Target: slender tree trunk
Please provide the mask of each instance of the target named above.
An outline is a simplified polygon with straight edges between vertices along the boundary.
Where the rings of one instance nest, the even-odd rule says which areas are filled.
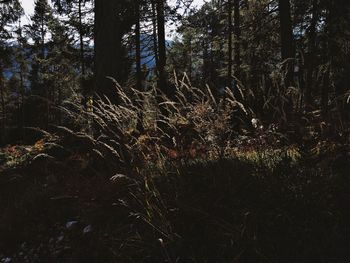
[[[208,57],[209,55],[208,64],[208,72],[210,84],[216,85],[215,84],[217,80],[214,65],[214,56],[213,45],[215,36],[214,33],[214,29],[215,28],[211,27],[211,31],[209,36],[208,51]],[[219,95],[219,90],[217,86],[216,88],[215,95]]]
[[[140,7],[140,0],[135,0],[135,8],[137,13],[135,31],[135,36],[136,62],[136,89],[140,91],[143,91],[142,83],[142,79],[141,58],[141,39],[140,18],[141,14]],[[137,125],[137,129],[140,133],[144,131],[143,124],[143,117],[142,112],[139,112],[138,115]],[[142,106],[142,102],[140,102],[140,106]]]
[[[192,80],[192,60],[193,54],[192,41],[192,37],[189,37],[189,79]]]
[[[166,77],[165,73],[166,59],[166,49],[165,28],[164,6],[164,0],[157,0],[157,13],[158,43],[159,53],[157,69],[158,69],[158,88],[162,91],[167,95],[170,95],[169,90],[166,85]]]
[[[281,54],[282,60],[286,66],[286,71],[285,84],[288,88],[293,82],[293,65],[292,61],[285,61],[288,59],[294,59],[295,57],[294,45],[293,32],[291,17],[290,2],[289,0],[279,0],[279,8],[280,26],[281,48]]]
[[[42,16],[41,21],[41,45],[42,59],[46,58],[45,57],[45,32],[44,23],[44,19]]]
[[[330,87],[330,71],[333,65],[334,54],[337,52],[334,37],[336,37],[336,35],[334,29],[334,19],[335,3],[333,0],[329,0],[328,3],[328,8],[326,18],[326,25],[328,52],[327,53],[329,63],[327,68],[323,76],[321,95],[321,109],[323,117],[326,118],[328,114],[328,104]]]
[[[24,119],[25,121],[24,114],[24,100],[25,86],[24,81],[25,67],[25,63],[23,59],[24,59],[23,52],[24,47],[22,41],[19,41],[20,45],[20,49],[19,51],[21,55],[20,56],[19,62],[20,66],[19,68],[20,86],[20,109],[18,115],[19,113],[19,128],[22,140],[24,140],[25,135],[24,128]],[[22,39],[22,32],[21,19],[19,19],[18,24],[18,39]]]
[[[0,144],[4,143],[5,142],[6,124],[6,116],[5,99],[5,95],[3,77],[3,68],[1,64],[0,65],[0,87],[1,105],[1,109],[2,113],[1,116],[0,135]]]
[[[313,77],[315,62],[314,63],[315,55],[314,57],[316,46],[316,29],[318,18],[318,0],[313,0],[312,5],[312,16],[310,25],[309,29],[308,40],[308,54],[307,59],[308,57],[307,65],[306,80],[305,99],[306,109],[309,109],[312,103],[311,97],[313,88]]]
[[[45,129],[48,129],[49,123],[50,107],[49,100],[49,85],[45,85],[44,80],[42,77],[39,80],[39,84],[41,87],[41,91],[43,92],[45,100],[44,102],[45,112],[44,117],[44,121],[43,126],[44,124]],[[40,27],[41,33],[41,59],[45,59],[45,36],[44,19],[45,18],[41,17],[41,29]],[[39,64],[40,70],[41,68],[41,73],[43,73],[43,69]]]
[[[80,52],[81,68],[82,72],[81,73],[84,78],[85,74],[85,70],[84,47],[83,32],[82,15],[82,0],[79,0],[78,7],[79,25],[79,32],[80,48]]]
[[[227,75],[228,81],[228,87],[231,91],[233,89],[232,80],[232,63],[233,65],[232,57],[233,53],[232,46],[232,33],[233,29],[232,24],[232,0],[228,0],[228,77]]]
[[[208,76],[210,75],[208,71],[209,67],[208,64],[208,46],[206,38],[203,37],[202,42],[203,56],[202,60],[203,65],[202,70],[202,84],[203,86],[208,83]]]
[[[326,71],[323,76],[322,86],[321,95],[321,107],[322,115],[325,119],[327,117],[328,111],[329,92],[330,80],[330,67],[329,65]]]
[[[153,45],[155,61],[156,66],[157,68],[158,62],[158,55],[157,30],[157,16],[155,4],[155,0],[153,0],[151,1],[152,9],[152,19],[153,35],[152,33],[153,41]],[[158,70],[156,70],[156,74],[158,78]]]
[[[23,65],[21,65],[19,74],[20,78],[20,97],[21,95],[20,101],[19,122],[19,126],[22,138],[23,140],[24,138],[24,90],[25,92],[24,82],[23,69]]]
[[[61,106],[62,106],[63,97],[62,94],[62,89],[60,86],[58,89],[58,105]],[[58,113],[58,121],[59,125],[62,125],[62,111],[59,110]]]
[[[234,0],[234,26],[235,36],[234,47],[235,59],[234,57],[235,63],[235,76],[238,78],[240,78],[240,69],[241,63],[240,46],[241,38],[240,19],[240,0]]]
[[[305,89],[306,91],[305,84],[305,63],[304,54],[301,50],[299,53],[300,60],[299,64],[298,77],[299,89],[300,87],[301,94],[305,94]],[[303,108],[304,102],[304,97],[300,95],[300,99],[298,101],[298,110],[300,110]]]
[[[158,76],[157,86],[158,90],[162,91],[167,97],[170,97],[170,91],[167,85],[166,75],[165,71],[166,61],[166,48],[165,29],[165,25],[164,8],[166,0],[156,0],[157,21],[158,43],[158,62],[157,66]],[[158,118],[157,127],[164,131],[169,127],[163,123],[165,122],[160,121],[162,118]],[[160,106],[160,112],[164,117],[168,116],[168,112],[164,106]],[[162,98],[159,96],[157,96],[158,100],[158,104],[162,102]]]
[[[136,86],[137,90],[141,91],[142,89],[142,80],[141,61],[141,41],[140,22],[140,5],[139,0],[135,0],[136,9],[137,13],[136,24],[135,29],[135,33],[136,59]]]

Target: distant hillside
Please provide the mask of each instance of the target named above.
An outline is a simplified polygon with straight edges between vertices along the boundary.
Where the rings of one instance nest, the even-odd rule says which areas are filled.
[[[149,69],[153,69],[156,67],[156,63],[154,55],[153,39],[152,41],[153,36],[145,34],[141,36],[141,66],[145,66]],[[6,68],[4,71],[4,75],[5,79],[10,79],[13,75],[16,70],[19,66],[16,60],[13,57],[11,67]],[[167,39],[166,44],[168,48],[172,45],[173,41]],[[28,54],[31,54],[31,50],[32,49],[28,48],[23,51]],[[28,60],[30,65],[32,59],[30,55],[28,55]],[[10,49],[11,48],[15,49],[18,46],[14,45],[11,45]],[[93,46],[89,46],[89,50],[91,51],[93,50]],[[134,56],[134,52],[133,51],[130,55],[130,56]],[[152,72],[149,73],[152,75]]]

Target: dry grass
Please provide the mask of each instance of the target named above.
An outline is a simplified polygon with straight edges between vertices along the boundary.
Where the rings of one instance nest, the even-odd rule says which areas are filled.
[[[250,122],[254,114],[243,102],[236,99],[232,91],[227,89],[224,95],[220,98],[214,98],[211,89],[207,86],[202,89],[191,86],[190,81],[185,74],[181,80],[174,74],[174,86],[175,92],[173,98],[169,98],[154,88],[148,91],[141,92],[132,88],[124,89],[116,82],[115,85],[119,100],[117,105],[111,102],[108,98],[96,96],[91,109],[87,109],[79,103],[81,98],[76,98],[75,102],[69,102],[62,108],[74,123],[83,128],[83,131],[74,131],[65,127],[56,127],[59,132],[63,132],[70,137],[74,137],[89,147],[92,153],[106,159],[106,163],[115,163],[128,169],[137,167],[142,168],[146,165],[160,169],[170,162],[195,159],[216,160],[225,157],[227,159],[228,147],[234,146],[234,136],[243,131],[254,130]],[[240,94],[244,95],[242,89]],[[237,126],[234,130],[233,126]]]
[[[208,87],[201,89],[191,86],[186,74],[182,79],[174,78],[176,92],[171,100],[154,89],[142,93],[133,89],[124,90],[116,83],[120,103],[115,105],[106,98],[96,97],[91,110],[80,105],[78,97],[61,108],[66,114],[69,127],[59,126],[54,129],[55,136],[47,134],[53,141],[40,141],[32,147],[41,152],[30,164],[13,172],[14,181],[8,176],[6,191],[2,192],[0,205],[7,211],[0,219],[1,225],[10,227],[0,227],[0,248],[6,248],[6,253],[19,262],[70,262],[292,262],[347,262],[350,256],[347,250],[350,230],[347,199],[350,182],[347,178],[348,155],[341,144],[323,141],[310,145],[285,144],[286,140],[276,125],[252,126],[249,120],[256,115],[247,107],[249,95],[242,86],[240,94],[246,100],[238,101],[229,89],[221,99],[215,98]],[[66,229],[65,224],[73,219],[79,222],[75,229]],[[93,230],[88,236],[81,233],[90,224]]]

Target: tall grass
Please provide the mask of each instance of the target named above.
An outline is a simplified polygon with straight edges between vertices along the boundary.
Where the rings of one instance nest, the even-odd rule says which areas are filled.
[[[27,173],[27,181],[20,181],[21,193],[7,189],[1,205],[6,206],[7,216],[0,220],[13,229],[24,224],[25,219],[35,220],[38,214],[29,212],[27,206],[34,211],[44,210],[45,217],[53,215],[53,221],[39,226],[56,229],[49,235],[64,236],[64,241],[53,244],[45,234],[39,245],[29,243],[20,247],[13,257],[20,262],[39,262],[43,258],[61,262],[317,262],[345,262],[349,259],[348,244],[350,229],[346,198],[350,182],[347,177],[348,160],[347,151],[340,153],[341,143],[322,141],[310,146],[287,144],[288,138],[280,132],[278,126],[259,122],[249,105],[252,94],[239,84],[240,101],[235,98],[235,93],[227,89],[221,98],[215,97],[208,86],[201,88],[193,87],[185,74],[181,79],[174,75],[174,93],[171,99],[154,88],[142,92],[132,88],[124,89],[116,82],[115,89],[119,99],[117,105],[105,97],[95,96],[93,104],[85,108],[78,96],[59,109],[66,113],[68,126],[55,126],[54,134],[45,134],[54,139],[49,144],[43,140],[35,146],[37,156],[30,167],[16,173]],[[65,229],[66,215],[76,217],[86,225],[92,225],[93,233],[86,235]],[[24,236],[29,240],[40,229],[33,223]],[[265,103],[278,108],[279,101],[270,90],[272,98]],[[0,232],[9,237],[14,232],[0,226]],[[6,205],[12,199],[17,201],[13,207]],[[5,241],[0,239],[0,248]],[[22,215],[18,208],[24,208]]]
[[[80,104],[81,98],[76,98],[75,102],[68,102],[61,110],[65,111],[72,121],[81,125],[84,131],[74,131],[66,127],[57,127],[58,130],[89,145],[90,149],[93,154],[105,159],[107,164],[121,164],[126,169],[141,167],[145,165],[161,168],[170,160],[174,161],[196,159],[212,160],[224,157],[228,153],[227,148],[232,146],[232,141],[241,129],[246,131],[253,128],[250,122],[254,115],[251,109],[245,106],[243,102],[236,99],[232,91],[226,88],[224,96],[215,98],[208,85],[202,89],[192,86],[186,74],[180,79],[174,74],[174,94],[172,98],[168,98],[160,91],[155,88],[142,92],[132,88],[124,89],[115,81],[115,90],[119,99],[118,103],[111,102],[107,97],[96,95],[93,104],[89,110],[85,106]],[[234,125],[239,126],[235,132]],[[243,91],[241,93],[244,98]]]

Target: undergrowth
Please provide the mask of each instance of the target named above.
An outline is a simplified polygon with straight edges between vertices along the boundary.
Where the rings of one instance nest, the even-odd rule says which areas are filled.
[[[192,87],[186,76],[182,80],[175,78],[175,93],[171,99],[154,89],[143,92],[132,89],[125,91],[116,82],[116,88],[120,101],[116,104],[97,96],[93,105],[87,108],[81,105],[78,97],[59,109],[66,113],[66,125],[52,127],[42,140],[31,146],[5,148],[0,158],[2,165],[0,203],[2,211],[0,219],[0,259],[17,262],[234,262],[347,262],[350,258],[348,247],[350,240],[349,188],[350,182],[347,174],[349,170],[348,141],[309,140],[300,144],[293,143],[288,137],[283,135],[278,125],[261,123],[245,103],[244,88],[240,89],[242,101],[238,101],[229,89],[221,99],[214,98],[209,87],[202,89]]]

